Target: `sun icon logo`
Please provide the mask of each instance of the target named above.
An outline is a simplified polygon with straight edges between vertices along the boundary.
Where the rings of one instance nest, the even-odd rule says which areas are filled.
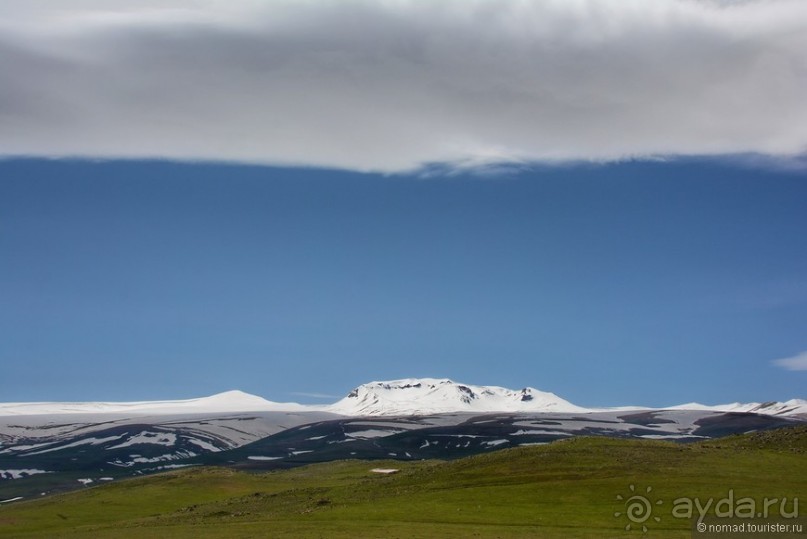
[[[655,505],[660,505],[664,502],[661,500],[652,501],[650,494],[653,488],[649,486],[645,489],[644,495],[637,493],[635,486],[629,484],[630,493],[625,496],[618,494],[615,499],[623,502],[624,506],[624,511],[618,511],[613,514],[618,518],[625,515],[629,521],[625,528],[626,531],[630,531],[634,525],[638,528],[641,524],[641,531],[645,534],[648,530],[646,523],[652,518],[656,522],[660,522],[661,518],[657,516],[653,516],[653,509]]]

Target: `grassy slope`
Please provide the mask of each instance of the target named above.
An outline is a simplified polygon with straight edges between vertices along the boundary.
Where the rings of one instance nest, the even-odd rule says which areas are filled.
[[[737,497],[807,497],[807,427],[688,445],[602,438],[579,438],[543,446],[510,449],[450,462],[380,462],[342,461],[256,475],[225,469],[195,469],[130,480],[78,492],[0,507],[0,536],[5,537],[244,537],[430,537],[642,537],[641,531],[624,532],[627,519],[614,517],[615,512],[625,509],[615,496],[630,494],[629,484],[644,492],[646,486],[653,487],[651,498],[665,501],[654,513],[662,522],[648,521],[649,537],[689,537],[689,521],[671,517],[671,501],[682,496],[724,497],[732,487]],[[392,476],[369,474],[369,468],[382,466],[401,468],[402,472]]]

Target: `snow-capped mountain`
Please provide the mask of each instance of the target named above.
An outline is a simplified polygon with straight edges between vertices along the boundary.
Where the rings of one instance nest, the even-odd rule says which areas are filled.
[[[358,386],[347,397],[328,407],[328,411],[350,416],[405,415],[424,415],[457,412],[574,412],[586,413],[587,409],[576,406],[554,394],[527,387],[519,391],[495,386],[479,386],[457,383],[447,379],[422,378],[372,382]]]
[[[744,403],[735,403],[711,406],[698,403],[689,403],[666,408],[672,410],[689,410],[731,412],[754,413],[768,415],[789,416],[803,414],[807,414],[807,401],[800,399],[792,399],[784,402]]]
[[[296,403],[280,403],[269,401],[261,397],[236,390],[232,390],[207,397],[183,400],[127,402],[52,402],[14,403],[0,403],[0,416],[11,415],[74,414],[93,414],[104,413],[141,415],[146,414],[179,414],[257,411],[306,411],[310,408]]]
[[[274,402],[236,390],[203,398],[172,401],[113,403],[22,403],[0,404],[0,495],[5,487],[9,499],[29,497],[188,466],[236,466],[249,469],[270,469],[343,459],[448,459],[513,447],[543,444],[575,436],[607,436],[638,439],[693,441],[755,431],[807,425],[807,400],[710,406],[693,403],[665,409],[638,407],[595,409],[581,408],[551,393],[527,387],[520,390],[458,383],[447,379],[424,378],[373,382],[361,385],[333,405],[317,406]]]
[[[744,403],[734,403],[718,405],[706,405],[695,403],[659,408],[652,408],[644,406],[628,406],[601,408],[587,408],[578,406],[550,392],[541,391],[530,387],[516,390],[495,386],[480,386],[458,383],[448,379],[410,378],[390,381],[376,381],[361,385],[352,390],[349,395],[334,404],[315,409],[350,416],[394,416],[468,412],[475,413],[505,412],[534,413],[575,413],[622,412],[648,410],[681,410],[748,413],[781,416],[807,416],[807,400],[793,399],[784,402]]]
[[[358,386],[344,398],[331,405],[306,405],[288,402],[273,402],[258,396],[235,390],[197,399],[132,402],[62,402],[0,403],[0,416],[72,414],[114,414],[125,416],[243,412],[323,412],[348,416],[383,416],[430,415],[448,413],[585,413],[650,410],[681,410],[754,413],[766,415],[807,417],[807,400],[792,399],[785,402],[735,403],[720,405],[707,405],[692,403],[655,409],[639,406],[604,408],[586,408],[575,405],[554,394],[529,387],[517,390],[494,386],[481,386],[458,383],[448,379],[411,378],[400,380],[372,382]]]

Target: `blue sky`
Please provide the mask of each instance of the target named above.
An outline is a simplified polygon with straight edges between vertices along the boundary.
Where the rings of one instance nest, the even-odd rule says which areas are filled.
[[[449,377],[463,382],[546,389],[582,405],[667,405],[696,400],[712,403],[804,397],[806,371],[788,371],[770,362],[807,350],[807,248],[807,182],[803,171],[756,167],[713,159],[524,168],[486,174],[388,175],[316,169],[136,161],[26,160],[0,160],[0,351],[2,400],[125,400],[194,397],[237,388],[279,401],[325,402],[294,393],[341,395],[365,381],[415,376]]]
[[[807,398],[807,106],[807,3],[802,0],[535,0],[272,0],[81,0],[3,0],[0,11],[0,401],[192,398],[236,388],[279,401],[318,401],[313,395],[340,396],[364,381],[420,376],[449,377],[462,382],[550,390],[580,405],[715,403]]]

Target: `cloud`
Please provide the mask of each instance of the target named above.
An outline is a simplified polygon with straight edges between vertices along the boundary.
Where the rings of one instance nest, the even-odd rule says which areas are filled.
[[[796,371],[802,371],[807,370],[807,351],[805,351],[792,357],[774,360],[773,359],[772,363],[787,370]]]
[[[807,152],[807,108],[802,105],[807,81],[807,3],[802,0],[551,0],[530,2],[521,0],[347,0],[336,2],[305,0],[158,0],[77,1],[64,8],[62,0],[4,0],[0,10],[0,155],[17,155],[196,159],[331,167],[384,172],[405,171],[436,164],[471,168],[494,164],[568,160],[610,160],[667,155],[757,154],[789,159]]]

